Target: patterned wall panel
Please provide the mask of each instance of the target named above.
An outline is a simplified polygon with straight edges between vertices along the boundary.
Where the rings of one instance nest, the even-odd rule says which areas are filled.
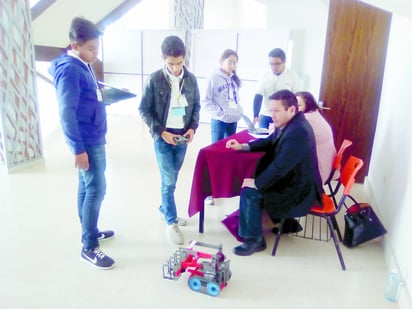
[[[175,0],[175,7],[174,11],[175,21],[175,28],[181,30],[186,30],[185,44],[187,50],[185,60],[185,65],[190,68],[192,40],[192,29],[203,29],[204,23],[204,0]]]
[[[34,49],[32,41],[31,14],[30,14],[29,1],[13,0],[0,0],[0,163],[8,168],[17,166],[43,157],[39,121],[39,112],[36,91],[36,77],[34,55]]]

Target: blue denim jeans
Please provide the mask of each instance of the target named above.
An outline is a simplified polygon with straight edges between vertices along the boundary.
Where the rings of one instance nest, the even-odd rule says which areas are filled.
[[[211,129],[212,143],[214,143],[231,135],[236,133],[237,126],[237,122],[230,123],[226,123],[219,120],[213,119],[211,119]]]
[[[79,170],[78,199],[78,213],[82,228],[82,238],[83,248],[86,250],[91,250],[99,246],[99,243],[97,239],[98,227],[97,227],[101,204],[104,198],[106,190],[105,170],[106,164],[105,145],[101,145],[97,146],[86,146],[86,151],[89,158],[89,170]]]
[[[256,239],[260,238],[263,234],[262,227],[262,215],[263,195],[257,189],[246,187],[241,190],[240,199],[240,205],[239,228],[239,235],[246,240],[251,239]]]
[[[272,118],[270,116],[260,115],[259,118],[259,127],[262,128],[269,128],[269,124],[273,122]]]
[[[154,142],[154,147],[161,178],[161,197],[162,203],[160,207],[160,210],[164,215],[167,224],[170,225],[177,222],[177,212],[174,195],[178,174],[183,163],[187,148],[187,144],[175,145],[171,145],[167,143],[161,138],[160,138]]]

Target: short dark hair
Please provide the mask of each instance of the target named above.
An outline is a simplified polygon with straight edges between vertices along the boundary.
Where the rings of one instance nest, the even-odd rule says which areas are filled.
[[[185,46],[182,40],[177,36],[169,36],[164,39],[164,40],[161,45],[161,49],[163,58],[165,58],[169,56],[175,57],[179,57],[181,56],[185,57],[186,51]]]
[[[305,103],[305,110],[303,111],[304,113],[309,112],[315,111],[315,110],[319,109],[319,108],[315,99],[311,93],[306,91],[300,91],[295,93],[295,96],[298,96],[302,98]]]
[[[81,45],[85,43],[90,40],[93,40],[98,38],[103,34],[97,27],[94,23],[81,17],[75,17],[72,21],[69,33],[70,42],[76,42]]]
[[[278,48],[275,48],[269,52],[268,57],[275,58],[279,58],[284,62],[286,61],[286,57],[285,53],[282,49]]]
[[[271,95],[269,98],[269,100],[280,100],[285,108],[286,109],[292,106],[295,106],[297,112],[298,110],[298,103],[296,97],[294,93],[288,90],[279,90]]]

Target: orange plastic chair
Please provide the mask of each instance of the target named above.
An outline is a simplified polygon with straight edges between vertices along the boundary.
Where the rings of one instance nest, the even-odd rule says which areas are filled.
[[[336,214],[341,210],[345,203],[346,198],[349,197],[352,187],[355,182],[355,177],[360,169],[363,165],[363,161],[356,157],[350,155],[342,170],[338,181],[335,187],[332,191],[332,196],[336,196],[342,185],[343,188],[343,193],[338,203],[336,204],[331,196],[325,193],[322,195],[322,205],[314,205],[311,209],[309,214],[325,219],[329,228],[339,259],[343,271],[347,269],[346,268],[340,248],[338,239],[335,230],[333,222]],[[282,234],[284,224],[287,217],[286,215],[281,221],[278,232],[276,236],[272,252],[272,256],[275,256],[280,238]]]
[[[335,180],[339,178],[338,172],[339,174],[341,169],[342,164],[343,154],[348,147],[352,145],[352,141],[348,140],[349,139],[344,139],[336,155],[332,164],[332,169],[330,174],[328,178],[325,182],[324,184],[328,186],[329,192],[331,195],[333,191],[332,184],[332,180]]]
[[[349,139],[344,139],[336,155],[332,164],[332,169],[330,174],[324,185],[327,185],[329,192],[329,196],[331,196],[335,205],[337,205],[337,201],[335,195],[333,192],[332,181],[338,179],[339,179],[339,174],[341,170],[342,165],[343,155],[345,151],[348,147],[352,145],[352,141],[348,140]],[[340,231],[336,220],[333,216],[332,220],[334,224],[334,228],[336,229],[339,240],[342,241],[342,236]]]

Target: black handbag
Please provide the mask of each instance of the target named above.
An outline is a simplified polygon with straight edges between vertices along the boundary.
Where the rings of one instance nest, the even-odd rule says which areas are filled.
[[[344,216],[345,224],[345,229],[344,233],[343,244],[348,247],[353,247],[375,238],[383,235],[387,232],[383,225],[370,205],[366,203],[356,203],[348,208]]]

